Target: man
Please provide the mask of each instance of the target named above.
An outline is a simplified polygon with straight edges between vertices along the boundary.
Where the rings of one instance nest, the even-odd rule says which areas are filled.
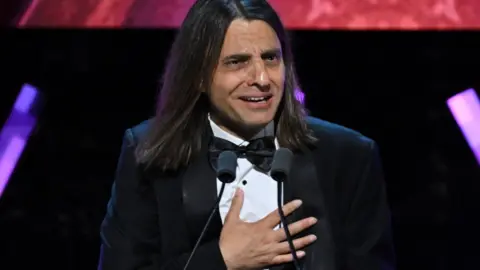
[[[99,269],[183,269],[218,196],[220,183],[215,176],[215,154],[225,149],[238,149],[237,179],[226,186],[217,213],[187,269],[292,269],[292,256],[283,230],[277,230],[280,220],[277,213],[277,184],[269,175],[270,159],[240,154],[248,148],[274,151],[281,146],[295,152],[291,175],[284,184],[283,203],[294,245],[304,269],[393,269],[393,252],[390,234],[390,218],[377,150],[374,142],[354,131],[317,119],[305,116],[300,103],[295,99],[294,90],[297,86],[293,60],[285,31],[278,16],[265,0],[198,0],[190,10],[177,35],[166,67],[156,117],[126,131],[107,213],[101,228],[102,244]]]

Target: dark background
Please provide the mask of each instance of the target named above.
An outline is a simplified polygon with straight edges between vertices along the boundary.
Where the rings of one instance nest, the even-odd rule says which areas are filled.
[[[480,176],[476,162],[446,106],[447,98],[468,88],[480,89],[480,32],[357,32],[299,31],[292,34],[298,71],[311,115],[355,129],[376,140],[380,145],[394,222],[394,234],[399,269],[478,269],[478,200]],[[0,255],[3,269],[23,269],[30,265],[59,269],[95,269],[98,256],[99,240],[98,233],[108,199],[124,130],[149,117],[152,112],[159,79],[169,47],[175,34],[174,30],[81,30],[4,30],[0,35],[0,57],[1,75],[0,120],[5,121],[22,84],[28,82],[40,88],[44,101],[38,124],[0,202]]]

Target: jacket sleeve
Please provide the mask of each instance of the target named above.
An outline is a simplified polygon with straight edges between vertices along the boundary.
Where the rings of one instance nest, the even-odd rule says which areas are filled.
[[[128,129],[125,133],[123,140],[121,152],[118,162],[110,200],[107,207],[107,212],[100,228],[101,245],[98,270],[170,270],[183,269],[186,263],[190,253],[176,254],[166,252],[164,247],[168,247],[170,243],[162,243],[160,224],[162,218],[158,216],[157,207],[170,207],[166,205],[158,205],[154,192],[153,187],[146,184],[140,184],[140,177],[134,156],[135,140],[132,130]],[[191,262],[188,269],[226,269],[218,244],[218,239],[199,246]]]
[[[347,248],[346,261],[343,269],[352,270],[391,270],[395,269],[395,260],[394,251],[391,234],[391,217],[386,194],[386,190],[378,150],[375,142],[369,139],[369,146],[366,152],[365,164],[363,172],[356,186],[350,209],[348,213],[346,226]]]

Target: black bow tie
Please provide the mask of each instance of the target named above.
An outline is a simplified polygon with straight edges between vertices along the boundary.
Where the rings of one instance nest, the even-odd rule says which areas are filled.
[[[212,168],[216,169],[216,165],[217,159],[220,153],[224,151],[232,151],[237,154],[237,157],[241,158],[245,158],[251,162],[254,166],[266,174],[270,169],[276,147],[275,146],[274,139],[271,137],[264,137],[252,140],[251,140],[247,146],[239,146],[227,140],[222,139],[217,137],[213,137],[211,142],[209,146],[209,158]]]

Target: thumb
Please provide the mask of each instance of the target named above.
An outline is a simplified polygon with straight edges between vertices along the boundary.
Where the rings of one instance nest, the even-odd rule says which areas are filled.
[[[242,189],[241,188],[237,188],[234,196],[229,210],[226,216],[225,221],[227,222],[230,220],[238,220],[240,216],[241,209],[243,205],[244,197],[244,193]]]

